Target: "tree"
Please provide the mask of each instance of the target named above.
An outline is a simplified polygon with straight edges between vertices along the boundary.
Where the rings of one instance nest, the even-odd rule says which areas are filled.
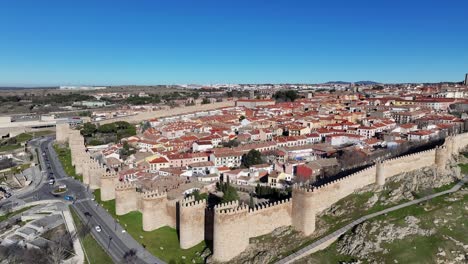
[[[203,104],[209,104],[210,102],[211,101],[207,98],[203,98],[202,102],[200,103]]]
[[[125,252],[123,257],[124,263],[136,263],[137,259],[138,259],[137,255],[137,251],[134,249],[130,249],[129,251]]]
[[[233,201],[239,200],[239,196],[236,189],[230,185],[229,180],[228,178],[227,181],[228,182],[221,182],[217,183],[217,190],[223,192],[223,196],[221,200],[221,203],[225,203]]]
[[[273,98],[280,102],[293,102],[300,97],[299,96],[297,92],[298,91],[290,90],[284,90],[280,91],[277,91],[273,96]]]
[[[227,141],[229,142],[224,142],[221,144],[225,147],[230,147],[228,148],[235,147],[236,147],[240,145],[240,141],[236,140],[238,139],[235,139],[231,140]]]
[[[147,121],[143,121],[141,124],[141,131],[142,133],[146,131],[147,129],[151,128],[151,124]]]
[[[246,117],[243,115],[242,114],[239,118],[239,121],[241,121],[245,119]]]
[[[251,149],[248,153],[243,155],[242,160],[242,164],[246,167],[248,168],[253,165],[262,164],[263,162],[261,153],[259,151],[255,149]]]
[[[197,189],[193,191],[192,194],[194,197],[195,201],[204,200],[208,199],[208,194],[204,193],[200,193],[200,190]]]
[[[249,206],[250,208],[254,208],[255,205],[254,200],[252,194],[250,194],[249,202]]]
[[[126,140],[123,144],[123,147],[121,148],[119,153],[121,158],[124,159],[125,159],[129,156],[136,153],[136,150],[130,147],[130,146]]]
[[[94,135],[95,132],[96,134],[97,129],[95,124],[89,123],[85,123],[80,131],[81,135],[83,135],[85,137],[90,137]]]
[[[54,237],[49,244],[47,250],[48,256],[50,260],[51,263],[58,264],[63,262],[69,253],[73,248],[73,245],[72,236],[68,233],[65,234],[58,237]]]

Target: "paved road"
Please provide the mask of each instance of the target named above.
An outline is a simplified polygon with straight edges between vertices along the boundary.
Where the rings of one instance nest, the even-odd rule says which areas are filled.
[[[367,215],[362,217],[326,236],[322,238],[294,253],[276,262],[278,264],[289,264],[315,252],[325,248],[329,245],[335,241],[342,235],[349,231],[357,225],[358,225],[369,219],[406,207],[420,203],[440,196],[458,191],[464,184],[468,183],[468,175],[467,175],[453,187],[451,189],[437,193],[426,196],[422,198],[411,201],[392,207],[383,210],[372,214]]]
[[[30,142],[31,146],[39,148],[39,158],[42,168],[46,173],[39,179],[35,179],[40,182],[35,183],[36,189],[12,197],[6,201],[0,202],[0,207],[11,207],[19,205],[23,203],[38,200],[42,200],[57,199],[64,202],[63,195],[73,195],[77,200],[71,205],[76,211],[84,223],[88,224],[91,228],[91,233],[96,240],[111,257],[116,262],[121,262],[125,253],[135,248],[137,254],[137,259],[135,263],[142,264],[165,263],[152,255],[146,250],[134,239],[126,233],[122,233],[122,227],[115,221],[113,217],[95,202],[93,201],[92,196],[87,187],[80,182],[68,176],[65,172],[52,146],[53,138],[49,137]],[[52,174],[56,181],[55,186],[62,184],[67,185],[68,191],[64,194],[57,196],[52,195],[53,185],[49,185],[47,177]],[[103,231],[98,232],[94,229],[98,224]]]

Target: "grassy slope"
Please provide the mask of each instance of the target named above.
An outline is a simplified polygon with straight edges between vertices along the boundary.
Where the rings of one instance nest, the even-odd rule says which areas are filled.
[[[317,217],[317,229],[326,230],[324,234],[320,236],[316,234],[290,246],[289,245],[282,248],[282,256],[286,256],[295,252],[334,231],[342,227],[364,215],[369,214],[406,202],[404,199],[396,204],[391,204],[383,205],[382,203],[378,202],[368,209],[365,205],[372,196],[373,192],[366,192],[362,193],[355,193],[350,195],[335,203],[336,206],[342,209],[347,208],[346,214],[336,216],[328,214]],[[385,190],[379,193],[379,197],[389,197],[388,193],[392,190],[398,187],[402,183],[398,182],[387,182]],[[424,190],[424,193],[415,194],[417,197],[429,195],[429,194],[449,189],[455,184],[453,183],[441,187],[430,190]],[[347,256],[339,256],[344,260],[348,261],[353,258]],[[336,257],[327,256],[334,260]],[[397,211],[404,213],[404,209]],[[323,262],[326,263],[338,263],[337,262],[330,262]]]
[[[394,259],[400,263],[436,263],[437,254],[440,248],[453,260],[457,255],[450,252],[462,249],[456,243],[448,238],[449,237],[456,239],[464,244],[468,244],[468,220],[465,215],[466,210],[465,208],[468,204],[468,195],[452,194],[449,197],[459,197],[458,201],[448,201],[446,196],[437,197],[422,204],[413,205],[370,220],[372,222],[385,220],[395,225],[404,226],[405,222],[404,218],[409,215],[414,216],[421,220],[419,224],[421,228],[428,229],[434,229],[436,233],[430,236],[408,236],[400,240],[397,240],[392,243],[383,243],[382,248],[389,251],[387,253],[377,252],[372,255],[380,263],[394,263]],[[333,245],[306,258],[309,263],[337,263],[341,261],[349,261],[356,258],[352,256],[341,255],[336,249],[336,242]],[[435,224],[436,218],[440,222],[442,218],[448,221],[443,224]],[[362,260],[365,264],[367,260]],[[304,262],[305,260],[300,261],[300,263]]]
[[[389,254],[375,253],[374,257],[385,263],[389,263],[395,260],[401,263],[435,263],[435,259],[439,249],[443,249],[449,257],[456,257],[451,252],[461,249],[454,242],[446,237],[451,237],[465,244],[468,244],[468,219],[465,214],[466,208],[468,204],[468,195],[464,194],[456,193],[448,196],[460,198],[455,201],[448,201],[446,196],[437,197],[424,203],[411,206],[375,218],[369,221],[372,222],[386,220],[397,225],[401,226],[405,225],[404,218],[409,215],[414,216],[421,220],[420,227],[426,229],[436,229],[436,234],[429,236],[410,236],[396,242],[383,244],[383,248],[389,252]],[[341,255],[336,249],[336,242],[326,249],[316,253],[307,258],[308,263],[337,263],[341,261],[346,261],[357,260],[352,256]],[[453,183],[432,190],[431,193],[441,192],[450,188],[455,184]],[[468,164],[460,164],[463,175],[468,173]],[[440,219],[444,219],[448,221],[442,225],[436,225],[435,220],[440,221]],[[415,196],[419,197],[430,195],[427,190]]]
[[[153,231],[147,232],[143,231],[142,224],[142,215],[140,212],[134,211],[118,217],[115,213],[115,200],[108,201],[104,202],[100,201],[100,191],[96,190],[94,193],[97,202],[103,206],[117,220],[135,240],[145,245],[147,250],[156,256],[167,262],[175,261],[177,263],[184,261],[182,256],[186,257],[185,262],[192,262],[192,258],[197,263],[203,263],[203,259],[201,259],[197,253],[201,253],[205,249],[206,245],[202,242],[196,246],[186,250],[180,248],[177,232],[175,229],[168,227],[163,227]]]
[[[15,144],[13,145],[8,145],[0,146],[0,152],[6,151],[10,151],[18,149],[22,147],[20,144]]]
[[[0,216],[0,222],[1,222],[9,218],[22,213],[23,212],[31,208],[33,206],[28,206],[30,207],[26,207],[22,209],[12,212],[6,214],[2,216]]]
[[[67,174],[68,175],[72,177],[81,181],[82,181],[82,176],[76,174],[75,169],[72,164],[71,161],[71,152],[69,148],[64,146],[61,146],[57,144],[54,144],[54,148],[64,169]]]
[[[112,260],[92,236],[91,234],[88,234],[84,237],[80,237],[83,246],[87,256],[89,258],[90,264],[98,263],[101,264],[112,264],[113,262]],[[83,225],[79,217],[73,209],[71,209],[72,216],[78,231],[82,229]]]

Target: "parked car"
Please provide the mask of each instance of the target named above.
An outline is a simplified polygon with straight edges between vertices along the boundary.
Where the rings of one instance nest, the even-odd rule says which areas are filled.
[[[99,225],[95,227],[95,229],[97,232],[101,232],[102,230],[100,226]]]

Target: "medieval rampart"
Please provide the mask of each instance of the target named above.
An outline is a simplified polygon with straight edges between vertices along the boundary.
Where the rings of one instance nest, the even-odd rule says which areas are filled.
[[[176,227],[176,204],[167,200],[167,193],[148,192],[143,194],[141,201],[142,205],[140,210],[142,214],[143,222],[143,231],[151,231],[159,228],[165,226]]]
[[[285,200],[269,204],[261,204],[250,210],[245,204],[234,208],[229,208],[229,205],[223,205],[215,209],[214,222],[213,248],[214,252],[213,257],[218,261],[227,261],[231,259],[241,252],[244,251],[249,244],[249,238],[256,237],[270,233],[279,227],[292,225],[292,203],[291,199]]]
[[[180,245],[182,249],[187,249],[192,247],[202,242],[205,238],[205,220],[206,200],[199,200],[201,201],[180,202],[179,212],[180,218],[179,223]]]
[[[268,214],[268,209],[275,206],[250,211],[244,206],[229,209],[215,210],[213,238],[213,256],[215,260],[223,262],[230,260],[242,252],[248,245],[249,238],[261,235],[282,225],[291,225],[297,230],[309,236],[315,229],[315,219],[316,215],[333,204],[351,194],[356,190],[371,184],[383,185],[386,179],[401,173],[420,169],[428,166],[432,166],[442,173],[446,172],[447,162],[450,158],[468,145],[468,133],[458,135],[448,137],[443,146],[428,150],[383,161],[377,161],[375,165],[345,177],[316,188],[308,188],[297,187],[293,188],[291,201],[286,203],[287,205],[277,211],[273,209],[274,217],[263,217]],[[262,226],[259,230],[257,226],[252,229],[252,225],[259,225],[260,222]],[[254,212],[258,213],[258,217],[253,217]],[[290,217],[287,216],[288,209]]]
[[[132,211],[136,211],[139,207],[138,205],[139,201],[139,196],[136,189],[135,185],[127,183],[118,184],[115,190],[115,209],[117,215],[123,215],[128,213]]]
[[[147,120],[152,118],[156,118],[172,116],[180,115],[197,112],[204,111],[214,110],[220,108],[227,107],[231,107],[235,106],[235,101],[222,101],[224,102],[219,102],[208,104],[199,105],[193,106],[188,106],[178,107],[171,109],[159,110],[155,111],[143,112],[134,115],[122,117],[99,121],[95,122],[101,124],[101,125],[118,121],[125,121],[131,123],[138,123],[144,120]]]
[[[129,184],[117,184],[115,175],[108,174],[103,167],[90,157],[83,145],[84,141],[78,131],[68,129],[63,126],[57,129],[58,136],[62,140],[68,140],[72,154],[72,161],[78,171],[82,172],[85,183],[95,188],[101,187],[102,200],[115,199],[116,207],[116,213],[120,215],[139,210],[143,216],[143,230],[150,231],[165,226],[177,228],[179,232],[180,246],[185,249],[196,245],[208,237],[213,238],[213,258],[217,261],[229,261],[247,248],[250,238],[270,233],[275,229],[282,226],[290,226],[306,235],[314,233],[316,215],[333,204],[351,194],[356,190],[371,184],[383,185],[386,179],[403,172],[415,170],[429,166],[436,168],[438,173],[445,173],[448,160],[468,145],[468,133],[447,137],[443,146],[433,149],[383,161],[377,161],[375,165],[316,188],[294,187],[291,199],[271,204],[259,205],[253,210],[236,202],[218,205],[211,211],[207,211],[205,201],[195,201],[191,198],[179,201],[167,199],[167,194],[154,192],[144,193],[137,192],[136,186]],[[207,215],[214,215],[211,221],[213,229],[208,236],[206,232]]]

